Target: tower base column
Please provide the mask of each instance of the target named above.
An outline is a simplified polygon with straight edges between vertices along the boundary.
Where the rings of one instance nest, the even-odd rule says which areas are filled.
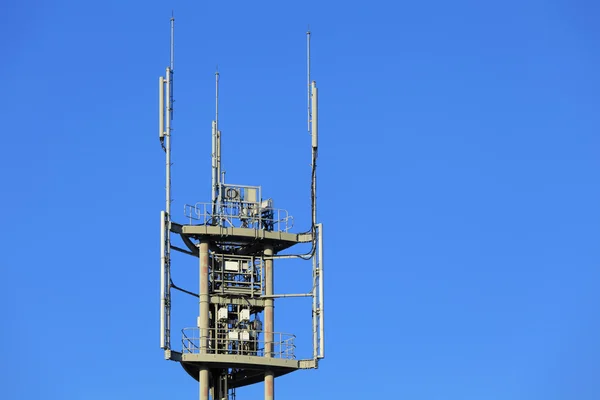
[[[207,368],[201,368],[199,374],[199,396],[200,400],[209,400],[209,372]]]
[[[264,379],[265,387],[265,397],[264,395],[265,400],[274,400],[274,375],[272,371],[267,371],[265,374],[265,381]]]

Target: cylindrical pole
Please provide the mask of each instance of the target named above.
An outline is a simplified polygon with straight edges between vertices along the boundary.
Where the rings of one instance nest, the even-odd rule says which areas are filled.
[[[311,108],[312,112],[312,122],[311,126],[312,130],[311,135],[312,133],[312,146],[315,150],[318,146],[318,93],[315,80],[312,83],[312,104]]]
[[[318,308],[317,297],[317,262],[317,258],[313,256],[312,260],[313,268],[313,279],[312,300],[312,317],[313,351],[313,358],[317,360],[318,354],[318,335],[317,331],[318,317],[318,313],[317,306]]]
[[[265,345],[265,357],[273,357],[273,352],[274,348],[273,343],[274,317],[274,302],[273,298],[267,298],[265,301],[265,331],[264,335]],[[269,296],[273,294],[273,259],[268,257],[265,261],[265,295]],[[274,373],[271,371],[265,371],[265,400],[274,400]],[[263,254],[267,257],[273,256],[273,251],[272,247],[266,247]]]
[[[208,369],[204,366],[200,368],[199,374],[200,394],[199,396],[200,400],[209,400],[209,373]]]
[[[272,371],[269,371],[265,372],[265,400],[274,400],[274,375]]]
[[[320,334],[319,332],[320,344],[320,351],[319,358],[325,358],[324,346],[325,342],[324,335],[324,316],[325,312],[324,301],[324,274],[323,251],[323,227],[322,223],[317,224],[318,232],[318,259],[319,281],[319,316],[320,320],[319,324]]]
[[[217,157],[217,174],[219,185],[223,182],[219,180],[221,176],[221,131],[219,130],[218,129],[216,133],[217,137],[216,155]],[[220,193],[220,187],[219,189],[219,194],[220,194],[219,198],[222,198],[222,195]]]
[[[313,91],[312,106],[312,143],[312,196],[312,221],[313,235],[316,235],[315,227],[317,214],[317,208],[316,204],[317,192],[316,162],[318,154],[317,150],[318,142],[317,138],[318,132],[318,110],[316,81],[313,81],[312,86]],[[317,239],[314,237],[313,241]]]
[[[311,36],[310,29],[307,33],[307,89],[308,93],[307,100],[307,117],[308,131],[310,134],[311,128],[311,91],[310,68],[311,64],[310,59],[310,34]]]
[[[215,179],[213,185],[217,194],[213,193],[213,202],[216,202],[216,207],[213,213],[219,208],[222,196],[221,191],[221,187],[222,183],[221,178],[221,140],[219,128],[219,120],[218,122],[219,114],[219,73],[217,70],[215,73],[215,118],[213,126],[214,143],[213,154],[213,164]]]
[[[172,103],[169,99],[166,106],[164,142],[165,142],[166,164],[166,204],[165,206],[166,220],[165,263],[166,274],[165,281],[166,289],[165,332],[165,347],[170,349],[170,310],[171,306],[170,299],[170,247],[171,195],[171,135]],[[165,81],[166,87],[166,94],[171,93],[172,85],[171,77],[172,78],[171,70],[168,66],[166,69],[166,77]]]
[[[215,114],[216,130],[218,130],[218,106],[219,86],[219,73],[217,70],[215,73]]]
[[[166,293],[166,278],[165,245],[166,236],[165,229],[165,223],[166,219],[165,215],[165,211],[161,211],[161,218],[160,239],[161,237],[160,246],[161,257],[160,266],[160,312],[160,346],[162,349],[166,349],[165,334],[165,325]]]
[[[159,138],[163,139],[164,135],[164,86],[165,82],[163,76],[159,77]]]
[[[171,153],[170,141],[171,135],[171,126],[170,128],[171,120],[171,105],[170,100],[167,102],[166,113],[165,141],[166,161],[166,209],[167,216],[170,221],[171,215],[170,211],[171,199],[171,173],[170,169],[171,165],[171,159],[170,161]],[[171,76],[170,68],[167,67],[166,72],[166,92],[170,94],[171,82],[170,76]]]
[[[215,144],[215,162],[216,172],[218,190],[220,194],[220,174],[221,170],[220,163],[220,146],[219,123],[219,87],[219,74],[218,70],[215,74],[215,120],[214,131],[216,143]]]
[[[170,20],[170,67],[173,72],[174,69],[174,23],[175,19],[173,15]]]
[[[198,325],[200,336],[200,353],[204,354],[208,351],[209,323],[209,294],[208,289],[209,245],[207,241],[201,241],[199,245],[200,272],[199,295],[199,310]],[[207,366],[201,366],[199,374],[200,396],[200,400],[209,400],[209,372]]]
[[[171,109],[171,113],[170,118],[173,119],[173,106],[174,100],[173,96],[174,88],[173,80],[174,66],[174,22],[175,20],[173,15],[170,20],[170,73],[167,77],[168,80],[170,80],[170,87],[166,94],[169,96],[169,106]]]
[[[217,158],[217,140],[216,123],[214,120],[212,123],[212,154],[211,152],[212,169],[211,173],[212,185],[211,201],[213,202],[213,214],[216,213],[216,207],[215,209],[217,188],[217,183],[219,176],[218,177]]]
[[[207,338],[208,340],[209,316],[209,295],[208,290],[209,284],[208,280],[209,258],[209,245],[207,241],[201,241],[199,247],[200,268],[199,281],[199,315],[198,326],[200,330],[200,336],[201,340],[200,344],[201,348],[201,353],[204,353],[208,347]]]

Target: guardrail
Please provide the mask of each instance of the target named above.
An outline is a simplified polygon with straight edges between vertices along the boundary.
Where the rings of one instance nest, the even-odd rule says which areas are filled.
[[[257,229],[263,229],[269,231],[288,232],[293,226],[293,217],[288,215],[287,210],[261,207],[259,203],[243,202],[224,202],[213,211],[213,203],[198,202],[193,205],[187,204],[184,205],[184,216],[189,219],[189,224],[212,225],[218,225],[228,227],[235,227]]]
[[[219,294],[241,294],[248,295],[252,297],[259,296],[263,293],[263,261],[262,257],[226,254],[218,254],[211,252],[211,256],[209,260],[210,265],[209,280],[212,293]]]
[[[264,357],[268,355],[273,358],[290,359],[295,359],[295,335],[285,333],[273,332],[273,342],[266,342],[264,332],[250,329],[230,329],[210,328],[204,329],[205,336],[201,337],[200,332],[200,328],[193,327],[182,329],[182,353],[186,354],[212,354],[235,355],[246,355]],[[265,348],[267,344],[271,344],[271,351],[267,352]]]

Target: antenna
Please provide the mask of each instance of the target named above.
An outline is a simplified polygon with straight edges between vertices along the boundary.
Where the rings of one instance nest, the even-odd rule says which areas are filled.
[[[160,318],[160,347],[166,350],[170,349],[170,340],[171,286],[170,257],[171,243],[170,239],[171,209],[171,131],[172,133],[171,123],[173,119],[173,81],[174,59],[174,16],[172,15],[170,22],[170,65],[166,69],[165,77],[159,77],[159,138],[166,157],[165,168],[165,192],[166,198],[165,211],[161,211],[161,286],[160,291],[161,295],[160,302],[161,311]]]
[[[217,129],[218,129],[218,108],[219,102],[218,104],[219,90],[219,77],[218,66],[216,67],[215,78],[215,121]]]
[[[173,82],[174,78],[174,22],[175,20],[173,14],[170,20],[170,65],[166,70],[166,91],[168,95],[166,126],[166,148],[165,148],[167,160],[166,161],[166,180],[167,178],[166,187],[167,197],[166,199],[167,203],[166,207],[167,215],[170,219],[171,188],[171,163],[170,159],[171,155],[170,141],[172,128],[171,124],[173,120],[174,100]]]
[[[308,131],[311,136],[312,157],[311,158],[312,175],[311,179],[312,221],[311,228],[314,234],[316,231],[316,162],[318,154],[318,114],[317,91],[316,81],[311,81],[310,66],[311,68],[310,47],[310,37],[311,33],[309,28],[307,32],[307,71],[308,97],[307,101],[308,117]]]
[[[215,123],[217,138],[217,149],[216,147],[217,152],[216,157],[217,155],[217,173],[219,188],[219,201],[221,196],[220,186],[224,183],[221,179],[221,131],[219,130],[218,119],[219,95],[219,76],[218,67],[217,65],[215,75]]]
[[[215,119],[212,124],[212,196],[211,196],[213,215],[215,215],[220,203],[221,195],[221,187],[222,183],[221,178],[221,133],[218,127],[218,113],[219,91],[219,78],[218,65],[215,74]]]
[[[170,20],[170,24],[171,28],[170,33],[171,31],[170,40],[170,65],[171,71],[174,71],[174,23],[175,19],[172,11],[172,16]]]
[[[172,16],[170,20],[170,74],[168,77],[170,80],[169,102],[169,106],[171,113],[170,119],[173,120],[174,87],[173,83],[174,81],[173,77],[174,71],[174,26],[175,18],[172,12]]]
[[[311,33],[308,25],[308,29],[306,33],[307,37],[307,92],[308,96],[307,101],[307,129],[310,134],[311,130],[311,126],[310,128],[311,118],[311,90],[310,69],[311,65],[310,54],[310,37]]]
[[[311,178],[311,216],[312,222],[311,226],[313,247],[312,253],[313,279],[312,302],[312,311],[313,317],[312,321],[313,337],[313,359],[324,359],[324,303],[323,274],[322,224],[317,222],[317,206],[316,202],[317,194],[317,176],[316,172],[318,152],[318,94],[316,81],[311,81],[310,66],[311,68],[310,49],[310,27],[307,33],[307,70],[308,102],[307,106],[308,112],[308,131],[311,136],[311,167],[312,171]]]

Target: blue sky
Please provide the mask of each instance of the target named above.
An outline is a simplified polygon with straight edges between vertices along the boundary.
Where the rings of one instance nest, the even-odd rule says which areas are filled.
[[[3,1],[2,97],[3,135],[1,218],[3,322],[0,337],[4,345],[0,372],[3,399],[136,399],[197,398],[197,385],[177,364],[165,361],[158,346],[159,262],[159,212],[164,206],[164,156],[157,138],[157,80],[168,63],[168,26],[172,8],[176,18],[176,97],[173,148],[174,214],[186,203],[208,200],[210,189],[210,122],[212,118],[215,65],[221,73],[221,118],[224,164],[228,181],[262,185],[265,194],[296,217],[298,231],[307,229],[310,149],[305,116],[305,31],[309,23],[313,34],[313,76],[320,88],[319,217],[326,231],[327,357],[318,370],[298,372],[276,380],[276,396],[287,399],[388,398],[419,400],[600,399],[599,232],[598,140],[600,91],[599,6],[591,1],[286,2],[276,1],[240,2],[131,1],[73,2]],[[276,329],[296,333],[306,355],[310,350],[304,299],[277,303]],[[276,271],[278,290],[302,290],[303,263],[281,263]],[[180,260],[178,285],[195,289],[194,261]],[[262,397],[262,384],[237,391],[240,399]],[[196,315],[175,315],[181,326],[194,326]],[[195,306],[182,295],[175,299],[182,308]]]

